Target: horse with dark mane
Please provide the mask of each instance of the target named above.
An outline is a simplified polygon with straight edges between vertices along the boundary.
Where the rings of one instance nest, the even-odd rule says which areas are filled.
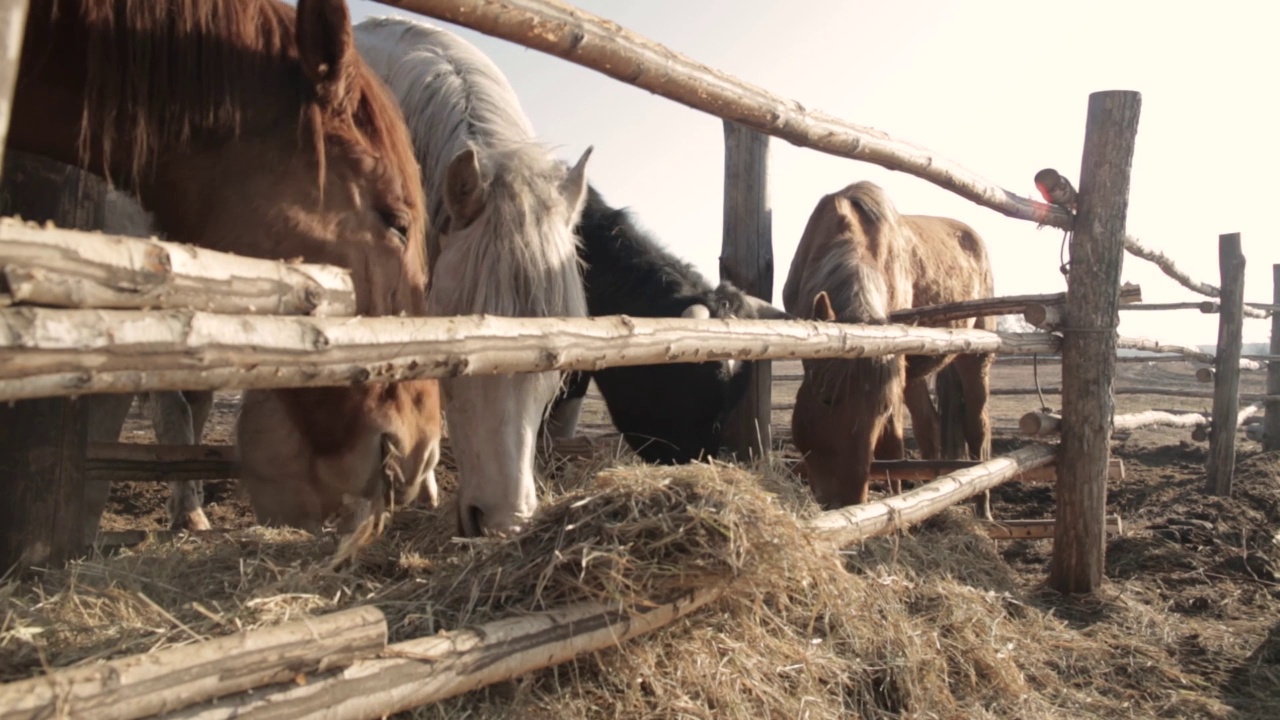
[[[587,312],[573,231],[583,204],[589,147],[571,169],[535,140],[533,130],[505,76],[486,55],[457,35],[421,22],[395,18],[370,18],[355,27],[360,52],[397,95],[412,135],[432,220],[427,240],[433,273],[427,306],[430,315],[492,314],[511,317],[585,316]],[[453,377],[442,381],[449,435],[458,470],[457,519],[463,536],[509,533],[519,527],[537,507],[534,467],[538,427],[558,386],[560,372]]]
[[[721,361],[614,367],[591,372],[569,372],[565,388],[557,398],[545,428],[552,437],[565,438],[575,434],[581,405],[591,379],[595,380],[607,405],[611,419],[630,447],[647,463],[678,464],[715,457],[721,447],[721,424],[746,393],[747,362]],[[776,318],[785,316],[779,309],[738,289],[727,281],[713,287],[693,266],[667,251],[637,225],[628,210],[611,208],[591,186],[577,231],[580,237],[588,309],[592,316],[627,314],[635,317],[738,318]]]
[[[106,0],[31,0],[7,146],[89,169],[122,187],[154,215],[156,229],[171,239],[229,252],[270,259],[300,258],[347,267],[353,275],[361,315],[426,314],[425,205],[409,136],[393,98],[355,52],[348,10],[342,0],[299,0],[296,10],[276,0],[168,0],[161,2]],[[426,381],[246,392],[237,431],[242,477],[259,520],[319,530],[324,521],[344,510],[344,494],[379,501],[389,480],[397,502],[411,502],[432,477],[441,433],[437,381]]]
[[[895,310],[988,297],[994,292],[991,268],[984,242],[970,226],[949,218],[900,214],[880,187],[864,180],[820,199],[811,215],[795,253],[783,291],[784,308],[803,318],[829,322],[884,324]],[[928,379],[949,364],[957,371],[965,398],[964,434],[971,457],[984,460],[989,454],[990,428],[986,406],[992,357],[989,353],[939,356],[886,356],[865,358],[803,360],[804,372],[792,416],[793,443],[804,456],[804,471],[817,500],[827,509],[867,502],[872,458],[893,459],[904,457],[902,407],[905,398],[922,457],[940,457],[938,414],[929,396]],[[994,329],[991,317],[943,322],[944,327]]]

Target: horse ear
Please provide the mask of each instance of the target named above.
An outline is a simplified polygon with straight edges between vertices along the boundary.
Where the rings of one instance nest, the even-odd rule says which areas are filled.
[[[813,318],[821,321],[834,322],[837,318],[833,309],[827,292],[825,290],[820,292],[814,297],[813,312]]]
[[[349,11],[344,0],[299,0],[297,6],[297,38],[299,59],[304,75],[313,83],[319,103],[328,109],[342,108],[348,101],[352,78],[356,70],[356,59]]]
[[[588,146],[578,161],[570,170],[560,185],[561,193],[570,207],[575,218],[579,216],[586,199],[586,164],[593,151],[593,146]]]
[[[445,188],[445,204],[451,219],[450,228],[455,231],[463,229],[471,224],[483,211],[487,198],[487,188],[481,176],[478,157],[474,149],[469,147],[456,155],[447,168]]]

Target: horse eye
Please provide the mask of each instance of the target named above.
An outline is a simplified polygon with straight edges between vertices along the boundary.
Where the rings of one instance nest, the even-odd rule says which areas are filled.
[[[382,219],[388,227],[397,237],[397,239],[402,246],[408,246],[408,234],[409,232],[408,223],[398,214],[390,212],[382,212]]]

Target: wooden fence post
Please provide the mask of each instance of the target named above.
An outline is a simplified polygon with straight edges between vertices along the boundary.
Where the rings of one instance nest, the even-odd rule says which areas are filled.
[[[0,0],[0,161],[3,160],[12,110],[12,104],[25,32],[26,21],[29,9],[29,0]]]
[[[1246,260],[1242,252],[1240,233],[1219,235],[1219,254],[1221,285],[1218,338],[1215,353],[1215,386],[1211,417],[1215,420],[1210,431],[1208,460],[1206,464],[1207,478],[1206,492],[1212,495],[1230,496],[1234,472],[1236,425],[1239,401],[1240,358],[1242,346],[1243,302]]]
[[[1056,492],[1055,537],[1048,584],[1061,593],[1088,593],[1098,588],[1103,580],[1106,491],[1114,401],[1113,388],[1115,369],[1119,298],[1131,168],[1141,104],[1141,94],[1133,91],[1103,91],[1090,94],[1079,187],[1079,209],[1070,243],[1070,263],[1063,346],[1062,438]]]
[[[728,280],[748,294],[772,302],[774,265],[773,261],[771,211],[769,202],[768,171],[769,136],[725,120],[725,165],[723,231],[720,264],[721,281]],[[741,460],[766,457],[771,449],[772,384],[771,361],[756,361],[748,365],[749,380],[747,394],[729,416],[723,429],[723,446]]]
[[[1265,405],[1263,448],[1267,452],[1280,450],[1280,401],[1267,401]],[[1280,363],[1268,362],[1266,395],[1280,395]],[[1280,311],[1273,310],[1271,316],[1270,355],[1280,355]],[[1280,264],[1273,264],[1273,303],[1280,307]]]
[[[0,575],[16,565],[19,569],[60,564],[82,552],[85,515],[84,457],[88,439],[86,401],[62,397],[20,401],[0,406]],[[35,222],[51,221],[60,226],[79,229],[94,229],[102,227],[105,183],[76,168],[33,155],[11,151],[4,159],[0,193],[0,215],[18,214]]]

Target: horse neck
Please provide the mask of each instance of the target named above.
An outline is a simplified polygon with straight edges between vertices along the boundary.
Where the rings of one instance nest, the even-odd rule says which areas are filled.
[[[189,50],[177,51],[161,45],[163,33],[177,34],[170,28],[149,31],[130,28],[126,19],[85,21],[86,16],[112,14],[113,0],[33,0],[24,40],[8,145],[93,172],[145,199],[149,187],[162,187],[171,180],[157,175],[156,159],[176,150],[184,153],[240,132],[299,120],[303,99],[298,76],[282,49],[292,44],[289,18],[264,2],[261,17],[255,18],[270,49],[258,52],[240,49],[235,42],[218,34],[226,24],[208,23],[209,31],[194,37],[168,38],[175,48],[180,43]],[[199,61],[201,51],[227,60],[213,68]],[[211,84],[227,90],[224,97],[206,90]]]

